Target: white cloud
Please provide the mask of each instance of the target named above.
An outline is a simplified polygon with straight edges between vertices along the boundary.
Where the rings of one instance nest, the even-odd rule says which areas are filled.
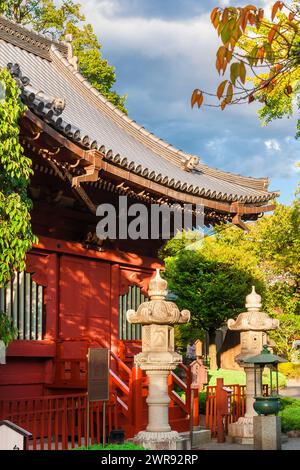
[[[262,129],[256,113],[258,107],[255,102],[250,105],[228,107],[224,112],[214,108],[190,109],[190,98],[192,90],[197,87],[213,92],[220,80],[215,69],[215,53],[220,43],[217,35],[210,22],[210,12],[216,4],[208,5],[206,13],[180,16],[180,14],[171,17],[166,14],[167,6],[172,3],[161,1],[161,16],[157,8],[156,15],[146,14],[142,7],[138,11],[134,0],[87,0],[81,4],[87,19],[93,26],[103,46],[103,56],[116,66],[117,78],[117,90],[121,93],[128,93],[128,105],[129,115],[153,132],[183,150],[200,155],[203,161],[214,167],[246,175],[290,178],[296,171],[295,163],[299,158],[299,143],[292,137],[295,132],[295,120],[285,120],[275,121]],[[256,4],[265,7],[269,6],[271,0],[259,0]],[[221,0],[223,5],[237,3],[237,1]],[[239,4],[244,5],[249,2],[240,0]]]
[[[264,143],[265,145],[268,150],[281,151],[281,147],[279,143],[276,139],[265,140]]]
[[[87,18],[93,25],[95,31],[106,46],[110,48],[118,48],[122,47],[123,50],[130,49],[133,54],[135,51],[142,55],[152,58],[159,57],[178,57],[183,56],[193,62],[199,64],[199,58],[203,59],[207,63],[218,42],[217,35],[209,22],[209,15],[205,14],[191,19],[175,20],[169,20],[161,18],[150,18],[138,16],[122,16],[120,3],[115,0],[87,0],[83,5],[83,10]],[[205,44],[205,54],[201,57],[201,51]]]

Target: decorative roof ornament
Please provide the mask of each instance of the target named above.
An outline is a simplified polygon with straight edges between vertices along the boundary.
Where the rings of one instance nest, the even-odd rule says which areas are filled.
[[[194,170],[199,163],[199,157],[194,155],[190,155],[186,157],[188,158],[183,158],[181,161],[181,168],[186,171],[190,171]]]
[[[68,34],[65,36],[65,40],[64,42],[66,43],[68,50],[67,54],[67,58],[68,62],[72,65],[75,70],[78,71],[78,57],[74,55],[73,46],[72,44],[73,38],[72,34]]]
[[[255,292],[255,286],[252,286],[252,291],[246,298],[246,304],[245,304],[247,311],[239,314],[236,320],[229,319],[227,323],[229,329],[236,331],[265,331],[277,329],[279,326],[279,320],[270,318],[265,312],[261,312],[260,309],[262,305],[261,300],[261,296]]]
[[[190,310],[182,310],[181,312],[175,303],[165,300],[167,295],[167,288],[168,286],[167,281],[161,278],[159,269],[157,269],[155,278],[150,281],[148,293],[150,300],[141,304],[136,311],[132,310],[127,310],[127,319],[129,323],[140,324],[144,325],[151,324],[157,324],[172,325],[178,323],[187,323],[190,319]]]

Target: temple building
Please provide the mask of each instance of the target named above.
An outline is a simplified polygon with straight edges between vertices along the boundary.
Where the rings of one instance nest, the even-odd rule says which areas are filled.
[[[0,401],[29,399],[35,397],[80,393],[86,391],[86,356],[88,347],[106,347],[130,369],[133,354],[140,349],[141,326],[127,323],[125,311],[136,308],[146,299],[149,280],[161,264],[156,256],[163,240],[99,240],[95,232],[98,219],[95,211],[100,203],[116,204],[120,195],[127,196],[129,204],[139,202],[148,205],[190,204],[204,207],[204,223],[209,226],[226,220],[244,228],[245,222],[255,220],[274,208],[273,200],[279,194],[268,190],[268,180],[237,175],[209,167],[199,158],[177,149],[149,132],[110,103],[79,73],[71,42],[59,42],[27,29],[4,18],[0,18],[0,66],[8,69],[20,87],[21,98],[28,108],[21,120],[21,142],[27,156],[31,158],[34,174],[31,180],[29,195],[33,202],[32,218],[33,230],[40,240],[28,254],[26,272],[17,273],[6,288],[0,290],[0,306],[13,320],[19,331],[19,338],[7,348],[7,365],[0,366]],[[119,378],[126,384],[124,368],[122,375],[119,367]],[[117,397],[117,405],[126,408],[126,403]]]

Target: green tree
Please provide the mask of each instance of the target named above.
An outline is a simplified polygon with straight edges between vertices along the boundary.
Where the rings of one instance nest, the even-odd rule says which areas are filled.
[[[287,314],[283,314],[276,317],[280,320],[280,327],[276,330],[270,332],[269,335],[274,341],[276,345],[275,348],[276,353],[286,358],[290,361],[294,360],[293,359],[293,354],[295,351],[292,346],[295,339],[300,339],[300,315]]]
[[[0,87],[3,91],[3,97],[0,101],[0,287],[5,285],[15,270],[23,270],[25,266],[25,254],[36,240],[31,229],[31,220],[30,216],[31,202],[27,195],[27,190],[32,172],[30,159],[25,156],[23,149],[19,142],[19,119],[25,108],[20,99],[20,91],[15,81],[7,70],[3,68],[0,72]]]
[[[101,56],[101,46],[90,24],[86,23],[84,15],[80,11],[81,5],[70,0],[62,0],[59,4],[53,0],[0,0],[0,14],[4,14],[8,18],[20,24],[27,25],[31,25],[38,32],[51,34],[54,39],[64,40],[68,34],[72,34],[72,42],[74,53],[78,58],[78,63],[80,71],[85,78],[100,92],[111,102],[121,110],[126,113],[125,102],[127,96],[121,96],[112,89],[116,81],[115,69]]]
[[[182,250],[172,257],[165,258],[166,269],[165,274],[168,281],[170,290],[178,296],[177,303],[181,309],[187,308],[192,312],[190,325],[191,333],[196,328],[208,331],[210,339],[210,349],[209,354],[212,368],[216,367],[215,330],[224,325],[227,319],[234,317],[243,310],[246,296],[251,290],[251,286],[255,285],[259,292],[263,291],[264,285],[260,273],[256,268],[256,261],[254,257],[249,256],[242,250],[238,251],[232,247],[220,246],[211,239],[207,239],[200,250]]]
[[[300,13],[299,0],[294,1],[276,1],[272,6],[270,19],[263,9],[251,4],[244,7],[229,6],[224,8],[216,7],[211,14],[211,21],[219,36],[222,44],[218,49],[216,56],[216,68],[219,74],[225,75],[227,68],[229,72],[228,78],[223,78],[214,94],[207,93],[200,89],[195,89],[192,96],[191,104],[201,106],[204,101],[204,94],[217,97],[220,103],[213,106],[220,106],[222,110],[229,105],[257,101],[263,104],[259,114],[264,124],[266,124],[274,119],[286,116],[290,117],[293,113],[293,103],[300,110]],[[300,120],[298,120],[296,136],[300,137]]]
[[[300,200],[296,199],[292,205],[286,206],[282,204],[278,204],[272,216],[268,216],[263,218],[253,227],[252,231],[254,244],[253,248],[258,256],[265,262],[266,270],[269,266],[272,277],[272,272],[279,275],[281,274],[287,277],[290,281],[294,283],[296,290],[300,292]]]
[[[231,246],[238,251],[241,247],[247,252],[256,258],[259,269],[264,277],[267,288],[265,292],[264,303],[264,307],[269,314],[276,313],[300,314],[300,206],[299,199],[296,199],[289,207],[282,204],[277,204],[274,213],[266,216],[259,220],[254,224],[248,224],[249,232],[244,232],[235,227],[221,226],[217,229],[215,240],[221,246],[225,244]]]
[[[216,227],[214,236],[205,238],[202,244],[185,237],[170,240],[159,253],[166,264],[166,273],[170,288],[178,297],[177,301],[182,308],[189,308],[192,312],[191,336],[194,326],[209,330],[213,340],[213,331],[224,323],[229,317],[233,317],[244,309],[245,296],[249,293],[252,284],[256,285],[258,292],[263,295],[263,307],[268,314],[279,318],[284,328],[286,315],[293,318],[300,314],[299,278],[300,270],[299,242],[300,238],[299,199],[290,206],[286,206],[278,204],[273,214],[260,219],[255,224],[248,224],[249,232],[244,232],[237,227],[224,224]],[[290,328],[294,338],[300,335],[300,330]],[[288,340],[291,348],[291,337]]]

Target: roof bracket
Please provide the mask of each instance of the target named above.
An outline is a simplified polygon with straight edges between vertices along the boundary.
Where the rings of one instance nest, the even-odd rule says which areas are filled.
[[[94,182],[98,180],[99,176],[99,168],[96,168],[95,163],[92,163],[87,166],[84,167],[84,169],[85,173],[81,175],[76,176],[72,178],[72,187],[79,187],[82,182]]]
[[[240,214],[236,214],[232,219],[232,223],[237,226],[243,230],[247,232],[249,232],[249,228],[245,222],[241,219],[241,215]]]

